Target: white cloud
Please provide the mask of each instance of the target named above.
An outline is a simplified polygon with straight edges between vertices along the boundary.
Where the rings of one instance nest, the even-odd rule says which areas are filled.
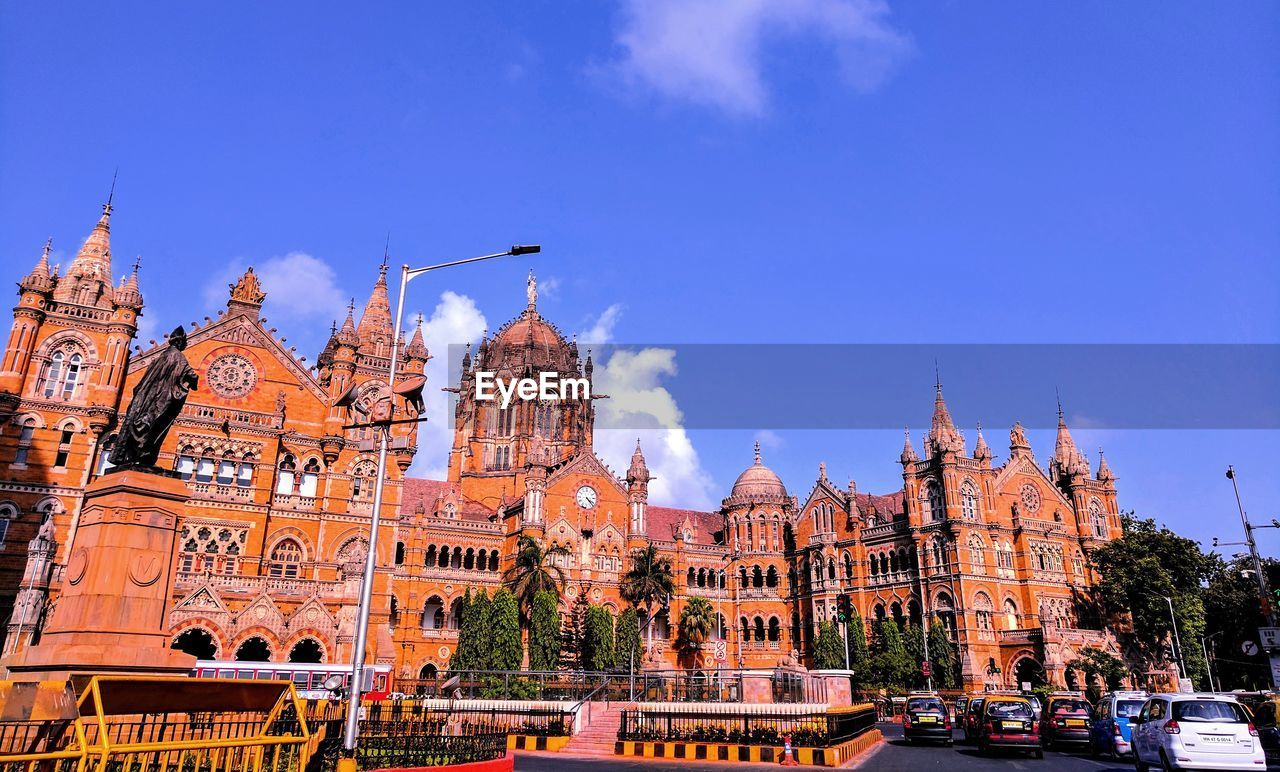
[[[613,337],[613,331],[622,313],[623,308],[622,304],[614,303],[604,310],[591,327],[579,333],[578,338],[581,343],[592,344],[602,344],[610,342]]]
[[[138,319],[138,325],[134,343],[140,346],[145,350],[149,347],[149,340],[162,341],[160,321],[153,311],[144,310]]]
[[[595,369],[593,391],[609,394],[610,398],[597,403],[595,451],[616,470],[626,470],[636,439],[640,438],[648,466],[655,478],[650,485],[651,500],[656,504],[705,509],[714,506],[714,481],[702,467],[696,450],[683,426],[683,415],[670,392],[662,386],[662,380],[677,375],[675,352],[669,349],[646,348],[638,351],[615,350],[604,365]]]
[[[777,449],[783,447],[786,443],[784,438],[774,431],[765,429],[756,432],[754,436],[754,441],[759,442],[762,447],[772,449]]]
[[[408,475],[433,479],[444,479],[447,471],[448,457],[453,441],[453,422],[452,403],[447,393],[440,391],[444,387],[457,386],[451,381],[449,367],[450,347],[477,342],[487,326],[487,322],[472,298],[446,290],[422,329],[431,358],[426,365],[427,386],[424,392],[428,421],[419,429],[417,454]],[[413,335],[411,325],[406,335]]]
[[[910,38],[888,24],[889,7],[883,0],[625,0],[616,42],[624,54],[605,71],[630,88],[650,90],[666,97],[713,106],[735,115],[760,115],[766,111],[769,98],[764,80],[762,48],[768,37],[783,34],[811,36],[833,47],[845,82],[861,93],[875,89],[913,48]]]
[[[561,281],[558,277],[552,276],[544,278],[539,278],[537,284],[538,296],[540,300],[553,300],[557,298],[562,285]]]
[[[268,316],[285,321],[305,321],[330,320],[341,314],[349,298],[337,284],[336,274],[328,262],[303,252],[292,252],[252,264],[267,295],[264,308]],[[204,287],[204,300],[207,308],[225,307],[228,297],[228,286],[243,274],[248,265],[242,258],[231,262]]]

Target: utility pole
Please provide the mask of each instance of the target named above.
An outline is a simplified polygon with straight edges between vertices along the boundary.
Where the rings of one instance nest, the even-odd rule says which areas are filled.
[[[1253,532],[1255,528],[1250,522],[1243,506],[1233,466],[1229,465],[1225,475],[1231,480],[1248,547],[1251,555],[1259,591],[1259,602],[1265,604],[1265,616],[1268,627],[1276,627],[1277,615],[1268,591],[1267,580],[1257,548]],[[1270,658],[1273,689],[1280,690],[1280,675],[1277,671],[1276,662],[1280,656],[1280,652],[1268,651],[1266,655]],[[1280,523],[1273,521],[1274,525],[1265,527],[1280,527]]]

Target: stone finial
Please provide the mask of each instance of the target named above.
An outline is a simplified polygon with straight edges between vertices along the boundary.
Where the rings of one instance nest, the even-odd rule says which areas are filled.
[[[266,296],[258,277],[254,272],[253,267],[249,266],[245,272],[235,283],[229,284],[230,301],[244,305],[257,307],[261,305]]]

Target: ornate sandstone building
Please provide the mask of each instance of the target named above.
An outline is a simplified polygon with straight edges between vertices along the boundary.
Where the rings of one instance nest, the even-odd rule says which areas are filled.
[[[464,357],[453,417],[454,435],[446,481],[405,477],[417,447],[413,428],[399,425],[392,438],[369,650],[402,677],[428,676],[446,668],[458,635],[457,605],[467,588],[498,588],[521,534],[565,548],[566,607],[579,596],[620,611],[619,585],[633,550],[653,543],[672,560],[678,588],[668,611],[654,621],[655,656],[667,666],[690,665],[674,653],[674,623],[687,597],[708,597],[720,616],[721,661],[728,666],[773,667],[793,650],[808,658],[818,623],[835,616],[836,595],[848,592],[864,618],[942,619],[958,642],[965,685],[978,688],[1033,680],[1036,672],[1062,684],[1065,664],[1082,645],[1113,645],[1110,637],[1077,617],[1076,595],[1092,583],[1087,551],[1120,532],[1114,480],[1104,459],[1093,471],[1059,415],[1058,441],[1046,471],[1037,463],[1019,425],[1012,429],[1008,456],[999,467],[980,431],[971,450],[953,423],[938,385],[931,428],[919,453],[908,440],[902,451],[903,489],[878,497],[835,485],[823,470],[800,503],[756,453],[715,512],[674,509],[648,503],[649,471],[638,443],[624,475],[617,476],[593,453],[594,396],[547,403],[517,401],[508,409],[474,399],[475,372],[490,371],[505,379],[553,372],[563,377],[592,377],[593,360],[539,314],[532,284],[523,311]],[[349,662],[376,466],[374,437],[369,430],[344,430],[348,411],[329,406],[352,386],[366,410],[385,392],[393,330],[384,264],[357,324],[353,307],[311,366],[260,315],[266,291],[250,268],[230,289],[224,310],[189,329],[187,356],[201,377],[163,447],[159,463],[186,480],[190,494],[172,562],[169,622],[176,645],[203,658]],[[35,641],[58,593],[74,543],[82,488],[109,468],[108,454],[134,385],[162,346],[131,347],[144,306],[136,268],[117,285],[112,276],[109,205],[63,276],[49,262],[49,247],[19,284],[12,328],[0,362],[0,601],[6,655]],[[405,378],[421,373],[428,357],[420,326],[403,346]]]

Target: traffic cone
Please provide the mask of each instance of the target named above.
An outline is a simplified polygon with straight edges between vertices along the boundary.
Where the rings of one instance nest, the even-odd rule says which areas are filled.
[[[781,766],[798,766],[798,762],[794,759],[792,749],[791,735],[789,734],[784,737],[784,756],[781,762]]]

